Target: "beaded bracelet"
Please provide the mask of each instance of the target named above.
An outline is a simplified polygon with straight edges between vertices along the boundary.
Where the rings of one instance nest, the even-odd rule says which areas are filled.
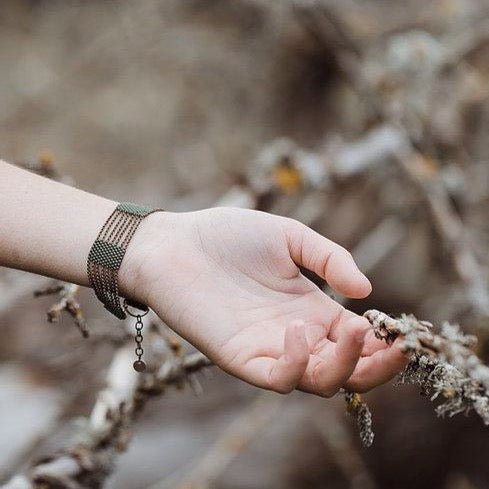
[[[142,317],[148,313],[148,306],[137,302],[122,298],[119,293],[118,280],[118,272],[128,246],[141,221],[150,214],[162,210],[149,208],[125,202],[118,204],[101,229],[97,238],[90,249],[87,262],[87,273],[90,284],[99,300],[103,303],[105,308],[119,319],[124,319],[129,315],[136,318],[136,352],[137,359],[133,365],[136,371],[141,372],[147,369],[142,357],[144,351],[142,347]],[[130,306],[143,312],[131,312]]]

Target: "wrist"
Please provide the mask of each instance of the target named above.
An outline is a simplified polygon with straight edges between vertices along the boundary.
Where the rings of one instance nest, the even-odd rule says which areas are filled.
[[[169,256],[169,238],[174,235],[175,227],[175,214],[161,211],[148,215],[140,224],[128,246],[118,274],[118,285],[121,296],[147,305],[151,307],[150,303],[153,274],[149,273],[157,265],[153,262],[155,256]]]

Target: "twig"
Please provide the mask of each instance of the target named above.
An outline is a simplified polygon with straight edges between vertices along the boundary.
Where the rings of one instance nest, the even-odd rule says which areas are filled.
[[[378,338],[390,343],[397,337],[403,337],[403,349],[412,359],[400,377],[400,383],[417,383],[431,399],[444,398],[435,410],[438,414],[452,416],[461,412],[467,413],[472,410],[476,411],[486,425],[489,425],[489,367],[483,364],[472,349],[477,342],[476,336],[465,335],[458,326],[447,323],[443,324],[438,334],[433,331],[433,325],[426,321],[421,321],[410,315],[404,315],[397,319],[375,310],[369,310],[364,315],[371,323]]]
[[[374,433],[372,429],[372,415],[368,405],[364,402],[359,394],[344,390],[344,396],[346,404],[346,409],[348,414],[355,418],[361,441],[364,447],[369,447],[373,444],[374,438]]]
[[[451,258],[454,269],[465,286],[468,301],[477,313],[484,317],[489,317],[489,287],[486,279],[471,247],[467,240],[468,233],[461,218],[453,207],[448,192],[440,179],[430,173],[428,166],[421,155],[414,150],[406,138],[406,143],[403,151],[398,154],[397,160],[404,173],[417,188],[428,207],[429,212],[437,231]]]
[[[377,310],[370,310],[363,313],[372,325],[376,337],[390,344],[398,337],[403,338],[402,349],[410,358],[409,364],[399,376],[399,384],[416,384],[422,388],[422,392],[432,400],[443,399],[434,410],[440,416],[447,415],[451,417],[459,413],[469,413],[472,409],[480,416],[485,425],[489,425],[489,367],[483,364],[471,348],[477,343],[477,337],[470,335],[465,335],[458,326],[445,322],[438,334],[433,331],[433,325],[426,321],[420,321],[412,315],[403,315],[397,319]],[[356,418],[362,442],[367,447],[372,444],[374,435],[372,429],[371,415],[368,407],[357,393],[344,391],[345,398],[349,412]]]
[[[89,335],[89,331],[79,303],[76,299],[76,296],[80,288],[78,285],[65,283],[59,283],[59,284],[35,291],[33,296],[38,297],[49,295],[59,295],[59,300],[51,306],[47,312],[47,318],[50,323],[56,323],[60,320],[62,312],[66,311],[73,317],[75,325],[78,327],[83,337],[87,338]]]
[[[150,398],[163,394],[168,386],[173,385],[182,386],[192,374],[212,364],[203,354],[195,353],[180,357],[173,346],[162,335],[152,331],[150,370],[148,374],[140,375],[132,369],[133,349],[127,346],[119,349],[114,357],[108,371],[106,380],[107,386],[98,396],[96,403],[77,439],[72,446],[39,461],[24,474],[16,476],[3,487],[3,489],[49,487],[63,489],[100,488],[113,469],[118,453],[125,450],[130,439],[130,429],[138,414]]]
[[[262,392],[228,425],[213,444],[178,484],[173,478],[163,480],[151,486],[152,489],[208,489],[214,486],[215,482],[230,464],[248,445],[261,430],[273,417],[283,404],[283,397],[269,392]]]
[[[321,409],[314,418],[315,425],[328,448],[329,447],[336,464],[344,476],[350,482],[349,489],[375,489],[377,485],[374,478],[359,452],[353,441],[350,433],[343,420],[333,406],[329,405],[327,409]]]
[[[419,114],[413,113],[408,103],[401,104],[405,113],[402,117],[393,114],[388,101],[381,93],[382,85],[377,86],[367,74],[368,68],[367,58],[353,41],[353,36],[344,30],[344,25],[332,9],[313,3],[298,10],[303,20],[308,20],[307,27],[311,28],[311,18],[317,32],[326,26],[335,25],[342,33],[341,37],[352,41],[343,43],[343,50],[358,60],[347,71],[353,87],[370,106],[377,120],[384,121],[384,129],[388,135],[388,140],[396,141],[395,149],[390,154],[399,164],[407,176],[417,187],[428,206],[431,217],[442,240],[449,252],[454,269],[465,286],[468,301],[476,313],[484,317],[489,317],[489,289],[487,281],[467,240],[468,233],[462,220],[453,207],[446,187],[437,174],[430,174],[423,163],[424,159],[417,149],[420,145],[432,149],[420,136],[419,131],[406,122],[405,127],[399,127],[398,120],[417,120],[420,125],[429,126],[429,120],[419,120]],[[436,63],[426,63],[426,69],[431,70],[428,83],[423,78],[422,87],[437,83],[440,76],[446,73],[445,67],[456,59],[487,38],[488,22],[485,20],[474,25],[472,29],[464,29],[461,36],[459,32],[449,32],[446,43],[450,44],[450,49],[443,49],[439,43],[427,35],[425,41],[431,40],[438,57]],[[419,83],[413,83],[407,77],[411,76],[405,72],[402,86],[406,96],[418,99]],[[415,34],[408,32],[403,39],[406,44],[405,48],[417,53],[419,38]],[[381,76],[388,77],[389,66],[382,65],[379,69],[385,71]],[[355,151],[346,161],[355,161]],[[428,126],[426,133],[431,133]],[[390,49],[388,44],[384,50]]]

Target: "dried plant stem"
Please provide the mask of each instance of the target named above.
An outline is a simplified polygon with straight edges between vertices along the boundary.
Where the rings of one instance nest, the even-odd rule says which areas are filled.
[[[375,477],[364,460],[354,441],[351,433],[344,421],[344,416],[331,402],[326,406],[322,406],[314,416],[314,423],[323,440],[329,449],[333,458],[332,459],[345,478],[349,483],[350,489],[374,489],[378,487]]]
[[[161,481],[151,486],[151,489],[208,489],[214,486],[216,481],[229,465],[248,445],[261,431],[267,423],[271,421],[284,404],[284,397],[270,392],[261,392],[255,398],[222,432],[216,440],[178,482],[172,477]]]
[[[465,287],[468,302],[478,314],[484,317],[489,317],[489,287],[483,272],[468,241],[469,234],[462,220],[454,208],[447,190],[438,177],[434,178],[427,168],[422,156],[413,149],[406,138],[404,155],[399,154],[398,161],[405,175],[417,188],[428,207],[431,218],[444,246],[448,252],[454,269]]]
[[[28,470],[26,474],[16,476],[5,485],[4,489],[51,487],[71,489],[89,488],[93,489],[102,487],[107,477],[113,470],[118,453],[125,449],[131,436],[131,427],[138,414],[151,397],[163,394],[169,385],[182,386],[188,379],[191,374],[211,365],[210,361],[201,353],[194,353],[181,357],[176,348],[161,335],[153,332],[152,344],[154,350],[150,373],[143,375],[136,373],[132,367],[133,354],[132,347],[124,346],[117,351],[108,370],[105,389],[99,393],[96,403],[77,439],[73,442],[72,446],[41,460]]]
[[[355,418],[359,432],[360,438],[363,446],[368,447],[372,446],[374,439],[374,433],[372,427],[372,415],[368,406],[362,399],[358,393],[351,392],[345,389],[343,392],[346,403],[346,409],[348,414]]]
[[[458,413],[467,413],[473,410],[481,417],[485,425],[489,425],[489,367],[483,364],[472,349],[477,341],[475,336],[464,334],[457,325],[446,323],[442,325],[439,332],[435,332],[432,324],[426,321],[421,321],[410,315],[404,315],[396,319],[376,310],[369,310],[364,315],[372,325],[376,336],[390,344],[398,337],[403,338],[402,347],[412,360],[400,376],[400,383],[418,384],[431,399],[441,401],[434,410],[441,416],[452,416]]]
[[[51,306],[47,312],[47,317],[49,322],[54,323],[59,322],[63,311],[67,311],[73,318],[75,323],[84,338],[89,337],[89,331],[79,303],[76,298],[80,288],[78,285],[66,283],[59,283],[59,284],[40,290],[34,292],[34,296],[37,297],[49,295],[59,295],[59,300]]]

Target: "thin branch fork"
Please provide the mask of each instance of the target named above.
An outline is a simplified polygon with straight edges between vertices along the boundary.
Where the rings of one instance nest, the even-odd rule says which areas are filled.
[[[389,139],[397,141],[397,148],[391,154],[402,169],[407,178],[416,186],[428,206],[431,217],[442,240],[449,252],[454,269],[465,287],[468,302],[475,312],[482,317],[489,317],[489,288],[487,279],[482,272],[474,253],[466,239],[467,229],[451,203],[446,187],[439,179],[423,170],[423,155],[418,152],[414,143],[419,137],[408,127],[398,127],[384,98],[379,96],[379,87],[374,86],[366,75],[366,67],[363,62],[363,50],[358,48],[351,35],[345,28],[341,20],[332,9],[312,5],[296,10],[309,29],[315,25],[315,31],[322,32],[325,26],[333,25],[349,42],[343,44],[343,49],[357,60],[347,71],[354,88],[360,95],[372,105],[371,110],[391,131]],[[449,33],[454,44],[447,51],[431,83],[436,83],[447,63],[452,63],[461,56],[454,56],[454,53],[463,53],[480,44],[480,40],[487,38],[488,24],[486,20],[477,24],[468,36],[464,30],[464,35],[460,36],[455,32]],[[406,91],[412,84],[406,83]],[[425,120],[422,125],[428,125]]]
[[[461,218],[453,207],[447,190],[438,178],[433,177],[427,169],[423,157],[411,145],[406,134],[404,138],[405,143],[402,150],[396,156],[396,160],[407,178],[415,186],[426,203],[432,220],[442,241],[450,255],[454,269],[465,287],[468,301],[475,311],[483,317],[489,317],[489,285],[470,245],[467,241],[467,230]]]
[[[87,338],[89,335],[89,330],[80,305],[76,298],[77,295],[80,289],[80,285],[59,282],[59,283],[34,292],[34,296],[38,297],[50,295],[59,295],[59,300],[52,305],[47,312],[47,318],[50,323],[57,323],[61,318],[62,312],[65,311],[73,317],[74,323],[80,331],[83,337]]]
[[[41,486],[71,489],[92,488],[101,488],[112,470],[118,453],[126,448],[131,436],[131,426],[149,398],[163,394],[168,386],[182,386],[191,375],[213,364],[202,353],[193,353],[183,356],[162,336],[153,331],[149,364],[150,370],[148,374],[140,375],[132,369],[133,352],[131,347],[125,346],[117,351],[109,368],[106,379],[107,386],[99,395],[90,415],[72,446],[56,454],[41,460],[28,470],[26,474],[15,476],[2,489],[33,489]]]

